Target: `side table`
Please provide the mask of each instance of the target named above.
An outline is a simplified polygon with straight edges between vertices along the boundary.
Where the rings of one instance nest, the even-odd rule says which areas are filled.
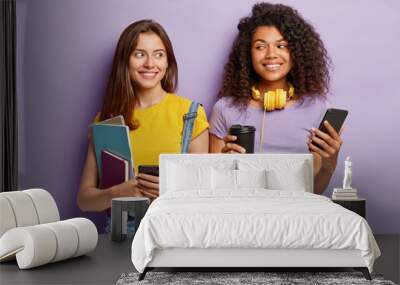
[[[121,197],[112,199],[111,214],[111,236],[113,241],[122,241],[126,239],[127,235],[127,231],[128,213],[134,216],[135,222],[135,233],[150,204],[150,199],[143,197]]]
[[[359,199],[351,200],[344,200],[332,199],[333,202],[338,204],[345,208],[354,212],[361,216],[361,217],[366,218],[366,199],[358,198]]]

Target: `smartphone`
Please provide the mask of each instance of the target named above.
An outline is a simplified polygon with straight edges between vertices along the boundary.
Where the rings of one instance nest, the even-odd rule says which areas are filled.
[[[348,111],[346,110],[339,109],[329,108],[326,112],[320,124],[319,129],[325,133],[329,133],[324,124],[322,123],[326,120],[330,123],[335,130],[339,133],[340,130],[348,114]]]
[[[158,165],[139,165],[138,168],[138,172],[141,173],[147,174],[155,176],[159,176],[159,169]]]

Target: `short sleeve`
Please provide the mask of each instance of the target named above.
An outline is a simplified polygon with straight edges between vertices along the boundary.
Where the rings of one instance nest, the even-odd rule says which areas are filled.
[[[228,134],[228,130],[225,117],[223,111],[224,108],[223,99],[219,99],[215,104],[212,110],[211,116],[210,119],[210,133],[216,136],[221,139]]]
[[[198,136],[205,130],[208,128],[209,128],[209,124],[207,118],[204,108],[200,105],[198,108],[197,115],[194,125],[192,135],[192,140],[196,138]]]

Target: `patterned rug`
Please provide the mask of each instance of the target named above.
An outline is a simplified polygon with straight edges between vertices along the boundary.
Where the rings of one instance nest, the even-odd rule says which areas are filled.
[[[145,280],[138,281],[139,273],[132,273],[122,274],[116,284],[118,285],[149,284],[155,284],[159,285],[168,284],[176,285],[193,284],[211,284],[215,285],[219,284],[228,285],[258,284],[279,285],[316,284],[338,285],[353,284],[363,284],[396,285],[392,281],[384,280],[382,276],[372,274],[373,281],[366,280],[361,272],[157,272],[151,271],[146,274]]]

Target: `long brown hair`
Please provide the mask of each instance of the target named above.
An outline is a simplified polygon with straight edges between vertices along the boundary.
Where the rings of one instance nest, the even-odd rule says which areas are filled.
[[[279,4],[261,3],[253,5],[252,11],[252,15],[241,19],[238,25],[239,32],[233,44],[229,59],[225,66],[222,85],[218,95],[220,97],[232,97],[233,104],[245,108],[251,98],[251,86],[258,82],[259,76],[255,71],[252,65],[251,58],[251,38],[256,29],[261,26],[275,26],[288,42],[291,55],[293,60],[293,64],[292,68],[287,76],[288,81],[294,85],[296,98],[324,96],[328,93],[330,80],[329,71],[331,62],[323,43],[319,35],[309,23],[305,21],[297,11],[291,7]]]
[[[159,36],[166,49],[168,63],[168,67],[165,75],[161,82],[162,88],[168,92],[175,92],[178,82],[178,72],[176,60],[171,42],[164,28],[158,23],[151,20],[142,20],[130,24],[122,33],[119,39],[115,52],[112,65],[111,73],[109,77],[105,95],[100,116],[100,120],[104,120],[117,115],[123,115],[125,121],[131,130],[139,128],[139,122],[133,118],[135,104],[136,100],[132,83],[129,73],[129,60],[131,54],[138,44],[139,34],[144,33],[151,32]]]

